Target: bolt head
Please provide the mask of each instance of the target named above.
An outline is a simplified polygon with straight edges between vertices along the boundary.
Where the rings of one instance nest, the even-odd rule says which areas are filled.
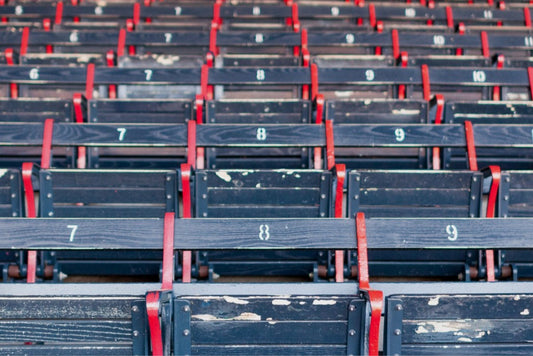
[[[354,305],[350,305],[349,310],[352,312],[356,310],[356,307]]]
[[[133,312],[138,312],[138,310],[139,310],[137,306],[133,306],[132,309]]]
[[[403,310],[403,308],[401,304],[397,304],[395,307],[396,310],[399,311]]]
[[[394,335],[398,336],[401,335],[401,330],[399,329],[395,329],[394,331]]]
[[[133,332],[133,336],[136,337],[140,336],[139,335],[139,331],[135,330]]]
[[[349,335],[352,336],[353,336],[357,333],[356,332],[354,329],[350,329],[349,331]]]
[[[190,335],[190,330],[186,329],[184,330],[183,331],[183,335],[186,336]]]
[[[189,306],[185,306],[181,309],[185,312],[189,312],[190,311],[190,307]]]

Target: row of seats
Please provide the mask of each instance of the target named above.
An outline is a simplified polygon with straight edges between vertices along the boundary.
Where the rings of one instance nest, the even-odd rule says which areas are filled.
[[[0,293],[0,354],[132,354],[136,355],[243,354],[371,354],[531,354],[529,303],[533,294],[530,232],[533,227],[532,115],[531,11],[529,2],[436,2],[396,3],[355,1],[171,2],[45,2],[7,1],[0,5],[1,30],[0,101],[0,216],[2,278],[6,289]]]
[[[11,48],[21,57],[20,62],[24,64],[31,64],[44,54],[59,54],[78,53],[93,54],[100,53],[104,58],[90,58],[100,64],[106,64],[105,53],[110,50],[116,50],[121,57],[125,52],[141,54],[154,53],[170,54],[174,51],[179,50],[190,55],[203,55],[209,50],[224,54],[247,53],[253,47],[253,53],[276,54],[292,54],[294,46],[307,47],[310,53],[315,55],[322,54],[384,54],[393,55],[397,60],[401,52],[409,53],[414,56],[429,55],[457,55],[473,55],[488,57],[502,54],[513,57],[524,57],[531,53],[532,47],[530,30],[503,33],[484,31],[477,33],[466,33],[462,30],[458,33],[435,34],[431,32],[399,30],[394,29],[385,31],[358,31],[352,32],[339,30],[322,32],[304,29],[299,33],[280,31],[236,31],[203,33],[195,31],[162,31],[146,30],[129,32],[125,29],[93,32],[89,30],[58,30],[48,31],[25,28],[7,32],[2,35],[2,51]]]
[[[181,171],[145,170],[141,171],[121,170],[27,169],[24,173],[24,200],[20,172],[13,169],[3,171],[1,211],[5,217],[26,215],[47,218],[141,218],[160,217],[169,212],[184,218],[304,218],[351,217],[361,212],[371,218],[420,218],[533,217],[533,200],[530,196],[533,173],[529,171],[480,172],[464,171],[427,171],[353,170],[346,175],[339,166],[335,176],[329,171],[310,170],[195,170],[192,175],[185,165]],[[214,275],[236,275],[272,274],[308,276],[315,268],[331,263],[329,254],[303,253],[278,255],[266,253],[254,255],[212,251],[196,258],[196,277],[212,279]],[[153,253],[142,253],[121,255],[113,252],[110,257],[102,251],[97,253],[57,252],[41,259],[40,277],[59,279],[60,274],[111,274],[158,275],[160,263],[153,261]],[[467,259],[464,252],[446,255],[446,266],[434,262],[442,259],[431,252],[404,254],[392,250],[383,252],[370,252],[370,270],[374,275],[397,276],[464,276],[464,266],[479,267],[475,259]],[[11,253],[4,262],[4,276],[9,278],[24,276]],[[525,252],[509,251],[506,260],[507,265],[532,263]],[[522,269],[516,266],[512,273],[499,269],[500,278],[529,276],[529,267]],[[87,269],[87,262],[112,259],[113,269],[105,268],[105,262],[98,268]],[[316,277],[329,277],[328,269],[322,269]],[[48,266],[53,266],[54,275],[45,274]],[[210,266],[201,274],[201,265]],[[423,270],[419,269],[421,264],[429,265]],[[486,207],[482,202],[491,199]],[[184,209],[178,215],[178,206]],[[352,276],[348,268],[346,277]],[[395,262],[394,270],[389,266]]]
[[[77,24],[94,21],[113,23],[120,22],[125,23],[129,18],[137,25],[140,21],[153,23],[170,22],[173,26],[186,25],[191,22],[196,25],[209,26],[211,18],[215,17],[219,22],[236,23],[271,22],[283,25],[288,17],[293,23],[300,22],[305,26],[308,21],[316,20],[322,28],[333,25],[346,25],[346,19],[350,20],[359,19],[372,25],[380,20],[385,22],[417,24],[446,25],[456,20],[467,24],[496,25],[525,25],[532,23],[529,8],[522,3],[499,2],[499,7],[462,6],[454,4],[443,4],[431,2],[432,6],[422,6],[416,3],[408,4],[367,4],[341,3],[325,4],[309,2],[299,2],[288,5],[282,3],[258,4],[234,4],[219,2],[213,4],[208,2],[196,4],[149,3],[107,4],[87,3],[80,6],[59,2],[54,7],[49,4],[17,4],[0,6],[0,13],[6,20],[23,21],[39,20],[45,18],[54,18],[55,23],[73,22]]]
[[[443,129],[435,126],[464,125],[468,120],[477,128],[485,125],[501,135],[501,141],[485,140],[477,135],[477,158],[480,166],[498,165],[503,169],[531,169],[528,128],[532,122],[533,114],[530,105],[525,102],[461,102],[437,100],[430,102],[411,100],[326,100],[320,109],[314,111],[312,101],[297,99],[275,100],[210,100],[199,106],[191,100],[164,99],[92,99],[87,102],[79,99],[74,106],[71,100],[39,100],[22,98],[0,100],[0,118],[6,124],[0,124],[3,157],[1,166],[18,168],[25,161],[40,163],[41,150],[30,146],[40,146],[43,142],[26,143],[23,137],[12,138],[13,125],[19,125],[23,131],[25,124],[42,122],[52,118],[56,124],[78,122],[84,129],[107,127],[116,133],[98,142],[91,136],[82,136],[68,144],[54,143],[53,166],[63,168],[174,168],[187,160],[186,141],[158,145],[157,137],[143,144],[160,147],[139,148],[143,143],[130,134],[130,125],[145,125],[155,132],[162,127],[170,127],[186,135],[188,121],[205,122],[206,129],[212,128],[213,139],[207,142],[208,149],[198,159],[200,167],[217,168],[324,168],[320,161],[322,153],[311,149],[314,143],[305,144],[306,138],[291,137],[291,142],[271,141],[271,129],[306,129],[319,122],[331,122],[340,128],[333,131],[336,136],[343,135],[343,127],[364,128],[376,131],[383,125],[389,125],[391,132],[389,139],[383,141],[375,140],[372,150],[364,138],[350,137],[342,144],[335,140],[337,163],[342,163],[353,169],[409,169],[426,168],[465,169],[469,168],[463,135],[443,141],[437,136],[430,139],[415,135],[414,129],[432,131],[438,136]],[[217,135],[217,128],[237,128],[246,124],[249,134],[231,141]],[[505,127],[509,125],[521,125],[521,132],[509,132]],[[316,138],[320,139],[324,131],[324,125],[316,125]],[[34,124],[32,134],[41,134],[43,127]],[[517,139],[524,143],[524,148],[512,146]],[[84,145],[91,146],[84,150],[75,148]],[[429,149],[432,144],[443,149]],[[13,144],[25,146],[17,149]],[[242,144],[249,148],[238,148]]]

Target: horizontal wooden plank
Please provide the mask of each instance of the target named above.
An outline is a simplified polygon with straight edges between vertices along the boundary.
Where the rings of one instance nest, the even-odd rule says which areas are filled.
[[[29,319],[43,320],[52,319],[71,319],[75,320],[82,319],[130,319],[132,314],[132,303],[134,299],[130,297],[117,297],[113,298],[97,297],[78,297],[60,298],[44,297],[18,298],[0,297],[0,308],[2,308],[2,320],[17,319],[21,319],[26,316]]]
[[[500,294],[470,295],[456,295],[436,294],[434,295],[400,296],[403,313],[403,318],[407,320],[427,320],[432,321],[442,319],[449,320],[451,316],[460,319],[507,319],[530,320],[533,316],[529,314],[533,300],[533,295],[521,294],[514,294],[504,295]],[[490,309],[490,313],[485,312]]]
[[[421,188],[438,189],[470,189],[472,177],[481,180],[482,176],[480,173],[464,171],[434,171],[406,170],[392,171],[378,170],[366,171],[363,170],[359,171],[354,171],[350,172],[351,175],[360,176],[360,185],[363,189],[384,188],[415,189]]]
[[[400,124],[396,125],[378,124],[345,124],[334,126],[335,147],[466,147],[464,127],[459,125]],[[160,146],[183,147],[187,145],[187,128],[183,125],[161,124],[157,125],[141,124],[74,124],[62,123],[54,125],[53,145],[62,146],[121,146],[125,147],[136,146]],[[197,126],[197,145],[211,147],[304,147],[325,145],[325,131],[323,125],[305,124],[300,125],[294,124],[252,124],[248,125],[234,124],[218,124]],[[533,147],[531,136],[532,125],[474,125],[474,132],[476,139],[476,147]],[[0,145],[42,145],[42,124],[6,124],[0,124]]]
[[[113,187],[99,188],[95,187],[89,188],[85,187],[73,188],[64,188],[57,185],[53,192],[52,199],[54,204],[71,203],[96,204],[133,204],[139,206],[147,204],[154,204],[165,205],[168,199],[164,190],[164,186],[159,188],[135,187]],[[170,199],[176,199],[171,194]]]
[[[192,344],[219,344],[222,342],[227,345],[273,344],[325,344],[342,345],[346,344],[347,338],[347,321],[333,321],[329,322],[317,321],[282,322],[254,321],[191,321]]]
[[[477,319],[473,320],[467,319],[427,320],[404,320],[403,325],[402,342],[409,343],[494,343],[517,343],[521,342],[525,343],[533,337],[533,331],[530,327],[530,317],[526,320],[506,319]]]
[[[311,206],[299,205],[283,206],[268,204],[261,206],[254,204],[243,205],[239,206],[221,205],[208,206],[207,217],[214,218],[285,218],[306,218],[319,217],[319,206]]]
[[[253,320],[271,321],[275,322],[280,321],[333,321],[348,320],[348,306],[351,301],[358,301],[358,307],[364,307],[365,303],[363,300],[356,298],[318,296],[314,298],[293,296],[287,297],[270,297],[264,298],[243,296],[236,300],[229,297],[187,298],[191,306],[191,319],[194,321],[203,321],[218,320],[222,321],[239,320],[244,320],[246,315],[254,318]]]
[[[464,343],[459,344],[451,343],[439,343],[437,344],[408,344],[402,345],[402,354],[411,355],[418,354],[431,356],[444,355],[455,355],[459,354],[478,355],[531,355],[533,351],[533,345],[524,343],[479,344],[479,343],[468,344]]]
[[[62,344],[42,344],[22,345],[0,345],[0,353],[15,356],[21,355],[28,356],[69,356],[73,355],[86,356],[100,355],[105,356],[120,356],[133,354],[132,345],[128,343],[110,342],[100,342],[97,344],[72,344],[68,343]]]
[[[214,188],[208,189],[207,198],[207,202],[209,206],[216,205],[221,205],[229,207],[233,206],[252,205],[257,205],[258,209],[262,205],[268,205],[272,206],[279,205],[293,205],[312,206],[317,209],[321,199],[319,186],[315,189],[309,188],[280,188],[262,188],[258,182],[259,187],[242,189],[238,188]],[[325,194],[323,199],[328,198]],[[202,199],[201,196],[196,199]]]
[[[175,224],[175,249],[184,249],[356,249],[354,219],[337,219],[329,218],[309,219],[257,218],[253,219],[176,219]],[[533,242],[528,237],[533,227],[533,219],[435,218],[391,219],[375,218],[366,220],[368,245],[370,249],[434,249],[495,248],[520,249],[533,248]],[[0,230],[4,232],[0,244],[0,249],[162,249],[163,219],[29,219],[0,218]],[[261,240],[258,234],[265,229],[260,225],[269,225],[269,240]],[[72,229],[77,226],[76,232],[71,239]],[[26,239],[31,234],[34,238]]]
[[[211,170],[205,171],[199,170],[196,174],[207,174],[207,187],[234,188],[287,188],[291,187],[304,188],[319,188],[321,183],[321,176],[329,177],[332,173],[315,170],[298,170],[281,169],[277,170]]]
[[[400,189],[402,188],[364,188],[360,190],[360,203],[363,205],[379,205],[392,206],[396,205],[406,207],[410,206],[417,207],[441,207],[445,209],[449,206],[464,206],[467,210],[470,202],[470,190],[465,189],[461,190],[460,189],[418,188]]]
[[[250,355],[254,354],[261,355],[314,355],[318,356],[327,355],[346,355],[347,351],[346,346],[342,345],[281,345],[191,345],[191,354],[208,355]]]
[[[75,320],[71,321],[55,320],[41,320],[25,319],[23,320],[4,320],[0,321],[0,342],[43,342],[47,343],[60,342],[86,342],[92,339],[94,343],[109,342],[131,342],[132,338],[132,331],[131,320]]]
[[[110,170],[86,169],[82,170],[70,169],[63,169],[59,170],[53,169],[41,170],[43,175],[48,175],[49,172],[52,177],[52,182],[58,189],[67,188],[71,188],[86,187],[90,188],[115,187],[119,188],[136,187],[144,189],[150,189],[164,187],[168,177],[176,178],[177,174],[175,170],[129,170],[125,169],[119,170]]]
[[[55,217],[70,218],[135,218],[139,217],[150,218],[164,216],[166,210],[166,206],[162,205],[129,204],[116,204],[118,205],[100,204],[79,206],[72,204],[66,205],[54,205],[53,212]]]

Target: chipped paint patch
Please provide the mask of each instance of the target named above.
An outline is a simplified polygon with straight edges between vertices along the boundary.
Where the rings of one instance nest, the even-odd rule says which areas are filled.
[[[175,62],[178,62],[182,59],[178,56],[174,56],[162,55],[158,55],[160,56],[156,56],[156,62],[164,66],[167,66],[175,64]]]
[[[472,342],[472,339],[465,337],[460,337],[459,339],[458,337],[458,341],[465,342]]]
[[[7,169],[0,169],[0,178],[4,176],[8,171]]]
[[[445,321],[430,321],[419,324],[415,332],[419,334],[422,333],[448,333],[450,332],[456,335],[464,330],[464,325],[461,325],[465,322]]]
[[[273,325],[274,325],[278,322],[273,321],[273,318],[271,317],[267,318],[266,317],[266,321],[268,321],[268,324]]]
[[[421,112],[419,110],[413,109],[396,109],[392,111],[393,115],[417,115]]]
[[[415,331],[416,334],[422,334],[429,333],[429,330],[424,327],[425,326],[419,325]]]
[[[439,304],[440,296],[435,296],[437,297],[430,298],[429,302],[428,300],[428,305],[431,306],[437,306]]]
[[[291,304],[292,303],[288,300],[282,299],[273,299],[272,302],[273,305],[278,305],[287,306]]]
[[[517,295],[513,298],[515,301],[519,301],[520,300],[520,296],[518,295]]]
[[[230,183],[232,179],[231,177],[227,172],[223,171],[217,171],[216,174],[218,177],[226,182]]]
[[[261,188],[261,183],[257,183],[255,187],[257,188]]]
[[[527,308],[525,309],[521,312],[520,311],[520,315],[526,316],[530,314],[529,308],[528,310]]]
[[[334,300],[324,300],[318,299],[320,300],[313,300],[313,305],[335,305],[337,302]]]
[[[195,319],[205,321],[223,321],[227,320],[246,321],[259,321],[261,320],[261,316],[257,314],[253,313],[245,312],[237,316],[229,318],[220,318],[210,314],[202,314],[192,315],[192,318]]]
[[[224,296],[223,298],[227,303],[231,303],[240,305],[244,305],[249,304],[249,301],[244,300],[237,298],[228,296]]]
[[[300,305],[304,305],[307,303],[304,301],[300,301],[299,303]]]

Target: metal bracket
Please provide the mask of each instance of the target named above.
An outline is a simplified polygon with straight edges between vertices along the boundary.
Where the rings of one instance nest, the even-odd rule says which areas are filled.
[[[362,300],[353,300],[349,303],[348,310],[347,340],[347,355],[357,355],[364,354],[364,344],[362,341],[362,335],[364,330],[365,321],[364,314],[365,310],[364,305],[366,305],[360,301]]]
[[[134,356],[146,355],[149,353],[147,340],[149,333],[148,326],[146,318],[146,310],[145,301],[141,300],[132,302],[132,309],[131,307],[132,315],[132,352]]]
[[[190,322],[191,318],[191,311],[189,302],[186,300],[175,299],[173,307],[174,307],[174,318],[173,322],[174,330],[174,355],[178,355],[183,356],[191,354],[191,339],[192,339]]]
[[[401,299],[392,297],[388,297],[387,304],[385,322],[385,327],[384,354],[391,355],[401,355],[402,332],[403,312],[403,307]]]

